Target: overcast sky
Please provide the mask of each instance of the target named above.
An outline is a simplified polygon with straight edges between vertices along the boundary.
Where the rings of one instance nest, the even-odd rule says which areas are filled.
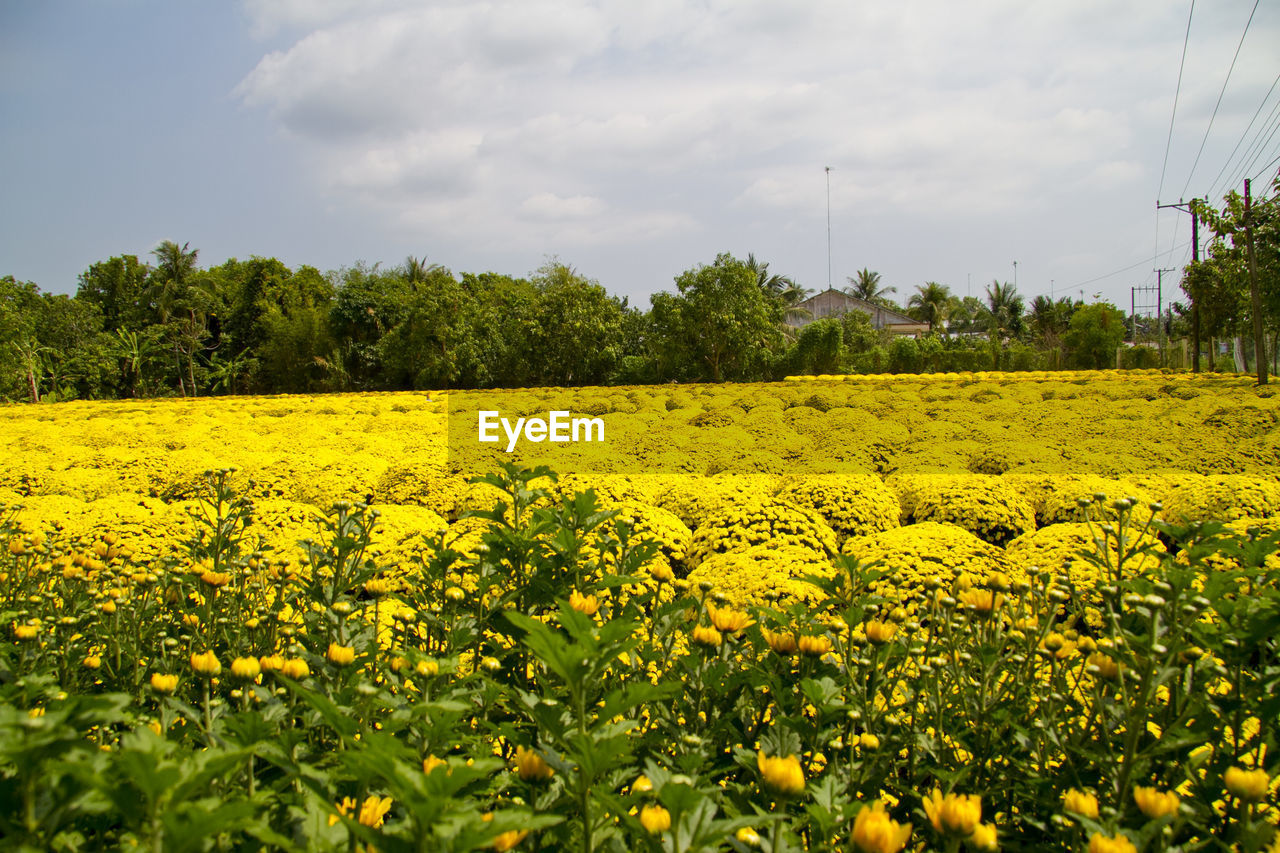
[[[238,3],[161,0],[1,0],[0,22],[0,271],[54,292],[74,292],[81,271],[117,253],[145,256],[163,239],[191,242],[204,266],[257,254],[330,270],[362,260],[396,265],[412,254],[455,270],[527,275],[552,254],[636,304],[721,252],[755,256],[815,291],[828,285],[828,173],[831,282],[838,287],[863,266],[879,272],[901,300],[928,279],[977,296],[995,278],[1017,281],[1021,293],[1102,297],[1127,306],[1132,285],[1154,281],[1153,265],[1177,267],[1189,256],[1190,217],[1171,211],[1157,217],[1155,202],[1215,193],[1245,169],[1254,134],[1264,129],[1251,175],[1280,153],[1280,86],[1267,97],[1280,72],[1280,3],[1259,2],[1224,94],[1223,85],[1255,0],[1203,0],[1195,8],[1166,168],[1165,154],[1190,3],[1161,0],[834,2],[795,0],[454,0],[244,0]],[[1194,173],[1192,169],[1221,92],[1221,103]]]

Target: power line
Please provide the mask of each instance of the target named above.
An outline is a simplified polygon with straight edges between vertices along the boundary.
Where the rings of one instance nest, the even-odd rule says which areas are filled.
[[[1171,145],[1172,136],[1177,105],[1180,94],[1181,83],[1189,39],[1189,35],[1195,2],[1192,0],[1188,17],[1186,31],[1184,35],[1184,42],[1175,92],[1175,96],[1171,116],[1164,160],[1157,196],[1158,198],[1162,193]]]
[[[1271,131],[1263,145],[1259,150],[1258,154],[1251,160],[1245,171],[1246,174],[1265,154],[1264,153],[1270,144],[1272,139],[1280,128],[1280,120],[1278,120],[1275,127]]]
[[[1255,180],[1274,165],[1280,162],[1280,155],[1276,155],[1278,156],[1265,166],[1250,179]]]
[[[1189,41],[1189,35],[1194,12],[1195,0],[1191,0],[1179,69],[1166,144],[1166,148],[1157,195],[1157,207],[1163,191],[1163,185],[1166,175],[1176,113]],[[1159,252],[1159,231],[1160,219],[1157,211],[1153,244],[1153,263]]]
[[[1217,194],[1225,194],[1227,190],[1237,185],[1245,177],[1249,175],[1249,169],[1258,162],[1280,125],[1280,101],[1278,101],[1268,118],[1258,130],[1253,140],[1231,174],[1229,181],[1220,187]]]
[[[1210,183],[1210,187],[1215,187],[1226,172],[1228,167],[1263,110],[1280,81],[1280,73],[1278,73],[1251,120],[1233,149],[1226,159],[1222,168]]]
[[[1149,259],[1144,259],[1140,261],[1125,267],[1088,280],[1079,282],[1060,289],[1064,289],[1068,290],[1085,286],[1119,274],[1125,272],[1132,270],[1150,263]],[[1190,246],[1190,241],[1169,249],[1165,254],[1171,254],[1173,252]]]
[[[1261,0],[1255,0],[1255,3],[1240,39],[1213,111],[1199,150],[1197,154],[1186,183],[1180,197],[1185,197],[1193,177],[1200,158],[1208,139],[1217,113],[1221,103],[1244,41],[1259,4]]]

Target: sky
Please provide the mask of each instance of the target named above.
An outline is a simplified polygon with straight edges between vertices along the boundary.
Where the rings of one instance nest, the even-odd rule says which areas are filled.
[[[1130,302],[1131,288],[1156,282],[1155,267],[1179,268],[1190,255],[1190,216],[1155,205],[1221,193],[1255,173],[1264,189],[1280,155],[1280,2],[1142,0],[849,2],[845,0],[166,0],[2,0],[0,9],[0,274],[36,282],[44,292],[74,293],[80,272],[116,254],[148,255],[162,239],[191,244],[202,266],[258,255],[329,271],[361,261],[394,267],[412,255],[460,272],[493,271],[523,277],[554,257],[636,305],[721,253],[755,257],[815,293],[870,268],[904,300],[927,280],[979,297],[993,280],[1015,282],[1021,294]]]

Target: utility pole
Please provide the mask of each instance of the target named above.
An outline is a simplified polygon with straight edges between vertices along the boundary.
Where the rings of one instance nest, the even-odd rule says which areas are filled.
[[[827,217],[828,281],[828,290],[832,289],[832,253],[831,249],[830,188],[830,178],[831,166],[824,167],[826,175]]]
[[[1251,202],[1251,179],[1244,180],[1245,221],[1247,262],[1250,280],[1251,310],[1252,308],[1256,366],[1258,385],[1266,385],[1268,381],[1265,342],[1263,327],[1260,291],[1256,270]]]
[[[1165,366],[1165,346],[1162,297],[1162,273],[1168,271],[1177,271],[1169,267],[1168,269],[1157,269],[1157,312],[1156,317],[1157,325],[1158,345],[1161,357],[1161,367]]]
[[[1192,263],[1198,263],[1199,258],[1198,218],[1197,198],[1190,202],[1162,205],[1157,201],[1157,210],[1169,208],[1185,211],[1190,213],[1192,217]],[[1189,294],[1191,298],[1192,316],[1192,367],[1194,373],[1200,373],[1200,306],[1194,294]]]

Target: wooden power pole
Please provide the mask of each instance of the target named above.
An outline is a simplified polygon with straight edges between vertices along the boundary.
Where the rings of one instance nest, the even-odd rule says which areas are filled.
[[[1250,282],[1251,307],[1253,322],[1257,379],[1259,385],[1264,385],[1268,383],[1266,350],[1260,291],[1256,271],[1251,203],[1251,183],[1249,179],[1244,180],[1245,223],[1247,262]]]

